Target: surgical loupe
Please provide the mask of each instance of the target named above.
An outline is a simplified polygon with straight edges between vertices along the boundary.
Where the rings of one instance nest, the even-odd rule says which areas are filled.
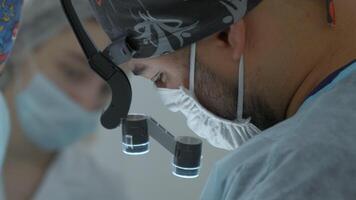
[[[105,128],[112,129],[122,125],[123,142],[123,150],[126,154],[133,155],[139,155],[149,152],[149,135],[156,140],[166,149],[174,155],[173,164],[173,174],[180,177],[187,178],[193,178],[198,176],[200,167],[202,148],[202,140],[192,137],[178,137],[176,138],[152,118],[144,115],[128,115],[129,110],[132,98],[132,91],[130,82],[125,73],[117,66],[131,59],[132,51],[126,41],[127,35],[122,31],[122,36],[118,38],[108,47],[103,51],[98,50],[85,30],[72,4],[71,0],[61,0],[61,4],[73,30],[82,48],[91,68],[102,78],[105,80],[110,87],[112,92],[112,99],[110,105],[101,117],[101,123]]]
[[[193,178],[198,177],[201,163],[202,146],[202,142],[199,138],[185,136],[175,137],[156,121],[152,118],[145,115],[137,114],[130,114],[122,123],[122,133],[123,153],[130,155],[141,155],[149,152],[149,136],[150,136],[162,145],[167,150],[174,155],[172,163],[173,170],[173,174],[182,178]]]

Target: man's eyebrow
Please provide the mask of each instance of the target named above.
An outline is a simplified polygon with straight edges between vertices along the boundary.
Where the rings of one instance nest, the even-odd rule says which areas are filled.
[[[78,52],[74,50],[67,50],[64,56],[65,57],[69,59],[64,59],[70,63],[73,62],[77,62],[74,64],[80,64],[80,67],[84,66],[88,68],[89,68],[89,66],[88,62],[83,54]],[[61,59],[57,59],[57,62],[64,64],[63,59],[62,57]]]

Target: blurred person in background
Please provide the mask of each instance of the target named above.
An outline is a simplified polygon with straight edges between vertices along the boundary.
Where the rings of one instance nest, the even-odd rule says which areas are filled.
[[[90,152],[90,146],[94,141],[101,111],[107,102],[110,94],[107,85],[87,65],[86,60],[70,29],[60,5],[58,1],[33,0],[28,2],[24,9],[24,19],[14,52],[14,59],[10,59],[8,64],[12,66],[6,72],[8,79],[3,87],[6,100],[9,105],[11,120],[11,134],[3,171],[4,175],[2,181],[3,195],[8,199],[35,199],[40,200],[71,199],[76,200],[87,199],[127,199],[119,177],[113,176],[101,166]],[[104,44],[107,40],[92,16],[86,1],[77,1],[76,7],[80,11],[82,20],[91,34],[99,43]]]

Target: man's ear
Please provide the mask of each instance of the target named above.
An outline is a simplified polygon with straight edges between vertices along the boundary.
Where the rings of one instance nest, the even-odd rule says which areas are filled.
[[[230,26],[228,34],[228,42],[231,47],[233,56],[232,54],[234,60],[239,60],[243,53],[245,47],[246,37],[245,32],[246,34],[245,28],[245,24],[243,20],[238,20],[240,21],[236,22]]]

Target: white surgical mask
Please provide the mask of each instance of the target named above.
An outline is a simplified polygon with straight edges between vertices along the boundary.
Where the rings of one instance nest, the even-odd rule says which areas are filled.
[[[2,92],[0,92],[0,173],[1,175],[2,163],[3,163],[5,154],[10,131],[10,122],[8,108]]]
[[[250,122],[250,119],[243,119],[243,106],[244,84],[244,62],[242,57],[241,59],[239,69],[239,82],[237,108],[237,119],[233,121],[227,120],[217,116],[202,106],[197,100],[194,94],[195,65],[196,49],[196,44],[193,44],[191,48],[190,63],[190,82],[189,80],[190,87],[189,91],[182,87],[178,89],[174,89],[158,88],[158,92],[164,104],[173,112],[181,112],[186,118],[188,127],[199,136],[208,140],[209,143],[218,148],[230,150],[237,148],[245,142],[260,132],[260,130]]]
[[[17,114],[23,130],[26,136],[36,145],[40,148],[46,150],[59,150],[75,142],[84,136],[94,133],[98,124],[99,112],[89,112],[85,110],[78,104],[77,104],[41,73],[36,73],[28,86],[16,96],[16,102]]]

